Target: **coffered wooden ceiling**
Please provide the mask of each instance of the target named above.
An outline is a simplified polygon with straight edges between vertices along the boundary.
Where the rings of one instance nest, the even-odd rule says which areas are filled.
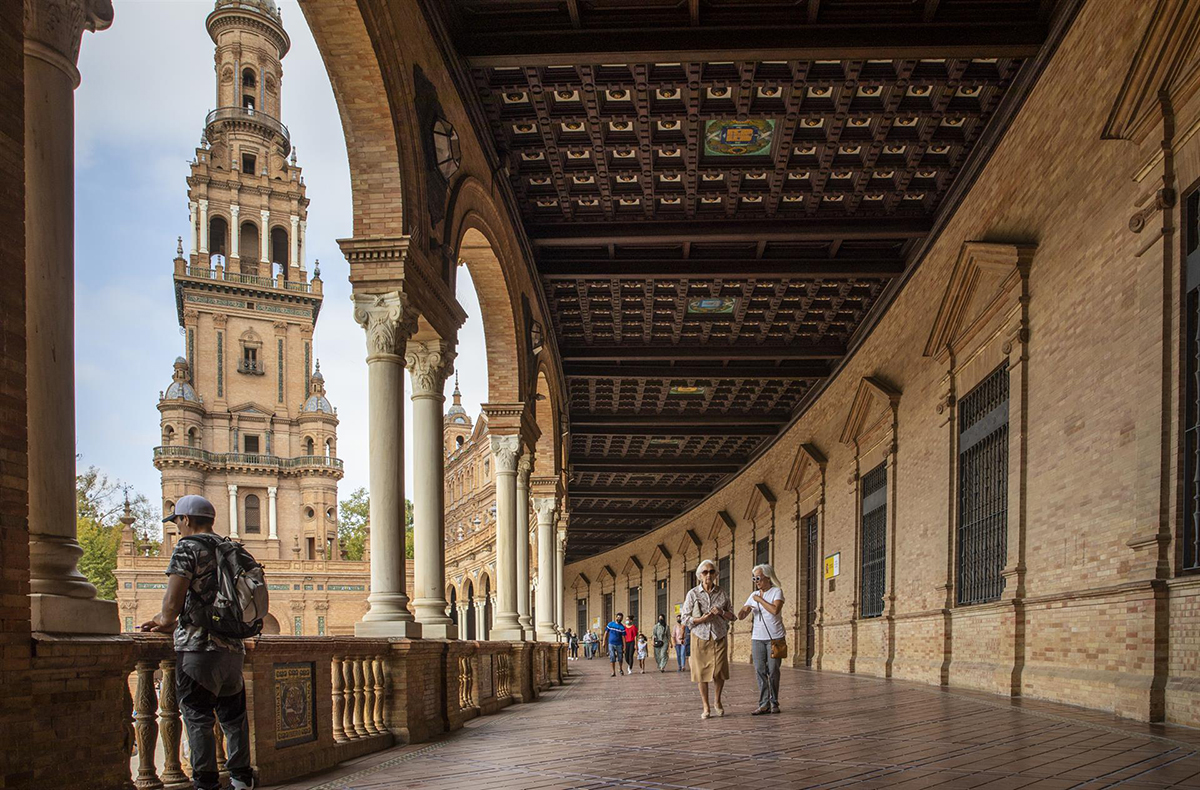
[[[482,130],[493,143],[532,245],[568,378],[571,433],[569,559],[584,557],[623,542],[683,512],[737,472],[790,421],[862,337],[985,158],[1006,123],[1044,61],[1072,0],[450,0],[432,5],[468,75]]]

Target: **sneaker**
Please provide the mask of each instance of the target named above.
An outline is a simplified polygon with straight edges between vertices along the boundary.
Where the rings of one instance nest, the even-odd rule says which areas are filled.
[[[779,706],[775,705],[771,707],[770,713],[775,714],[780,714],[781,710]]]
[[[251,778],[250,784],[246,784],[236,779],[231,779],[231,786],[232,790],[254,790],[256,782]]]

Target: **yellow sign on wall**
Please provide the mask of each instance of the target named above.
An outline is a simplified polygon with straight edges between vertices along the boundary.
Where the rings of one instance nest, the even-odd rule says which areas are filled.
[[[840,553],[836,553],[826,557],[824,561],[824,579],[830,579],[839,575],[840,571]]]

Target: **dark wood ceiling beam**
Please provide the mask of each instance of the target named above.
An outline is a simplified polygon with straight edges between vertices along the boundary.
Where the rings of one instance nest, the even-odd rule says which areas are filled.
[[[537,269],[545,281],[650,279],[697,279],[706,278],[739,279],[743,278],[766,279],[784,278],[791,279],[821,278],[826,279],[892,278],[903,275],[906,261],[886,258],[855,260],[797,259],[761,260],[717,259],[685,260],[591,260],[587,259],[540,261]]]
[[[676,499],[685,500],[702,499],[711,493],[710,489],[690,488],[677,488],[589,487],[568,486],[568,495],[576,500],[589,498],[617,500],[658,499]]]
[[[831,60],[954,58],[1025,58],[1035,56],[1048,31],[1045,24],[1008,19],[934,24],[838,25],[825,24],[756,26],[752,27],[600,28],[514,31],[509,27],[465,31],[457,48],[473,67],[512,67],[565,66],[604,63],[706,62],[711,61]]]
[[[597,510],[581,511],[577,509],[571,509],[571,521],[578,519],[625,520],[636,519],[653,523],[676,517],[677,512],[641,511]],[[629,530],[640,528],[636,525],[612,525],[612,529]],[[587,525],[579,525],[586,528]]]
[[[797,380],[819,380],[829,374],[827,363],[816,362],[799,366],[779,367],[767,364],[762,365],[730,367],[694,365],[667,367],[660,363],[638,365],[622,364],[618,366],[604,363],[575,363],[564,365],[564,373],[568,378],[587,379],[649,379],[672,380],[680,379],[751,380],[773,379],[786,381]]]
[[[837,360],[845,354],[845,346],[839,343],[810,343],[785,346],[740,345],[736,346],[711,344],[700,346],[599,346],[563,348],[559,352],[564,365],[580,362],[617,362],[621,361],[668,362],[679,360],[695,361],[699,360],[724,361]]]
[[[664,426],[687,427],[695,424],[698,418],[694,415],[646,414],[578,414],[571,417],[571,425],[573,430],[578,427],[611,427],[640,425],[649,426]],[[703,417],[704,422],[713,426],[736,425],[776,425],[780,422],[779,418],[762,416],[711,415]]]
[[[786,242],[790,241],[875,239],[898,240],[923,237],[929,232],[933,222],[927,218],[866,217],[856,220],[816,219],[669,221],[578,222],[528,225],[527,230],[531,243],[536,247],[565,247],[613,244],[662,244],[763,241]]]
[[[719,460],[660,458],[612,457],[610,458],[579,458],[571,461],[570,466],[574,472],[609,473],[654,472],[661,474],[687,472],[722,473],[727,474],[739,471],[745,464],[748,458],[727,458]]]
[[[700,437],[734,435],[770,437],[775,435],[786,420],[782,419],[772,424],[743,424],[733,423],[722,425],[709,425],[702,419],[693,419],[693,424],[686,426],[624,425],[617,423],[605,426],[571,425],[571,433],[576,436],[609,435],[613,436]]]

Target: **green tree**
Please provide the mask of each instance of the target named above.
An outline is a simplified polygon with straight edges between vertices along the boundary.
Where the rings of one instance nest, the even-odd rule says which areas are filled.
[[[369,512],[370,506],[369,493],[365,487],[359,487],[353,491],[347,499],[340,500],[339,509],[338,532],[342,555],[346,560],[361,561],[365,555],[367,533],[369,529]],[[405,506],[406,557],[411,559],[413,555],[412,535],[413,525],[413,503],[406,499]]]
[[[135,520],[132,526],[137,537],[139,550],[147,550],[152,554],[157,554],[160,545],[161,525],[148,500],[141,494],[129,495],[128,488],[117,481],[110,480],[107,475],[95,466],[90,466],[76,477],[77,512],[77,539],[84,552],[78,563],[80,571],[97,589],[100,598],[115,599],[116,581],[113,574],[121,541],[122,518],[127,496],[131,514]]]

